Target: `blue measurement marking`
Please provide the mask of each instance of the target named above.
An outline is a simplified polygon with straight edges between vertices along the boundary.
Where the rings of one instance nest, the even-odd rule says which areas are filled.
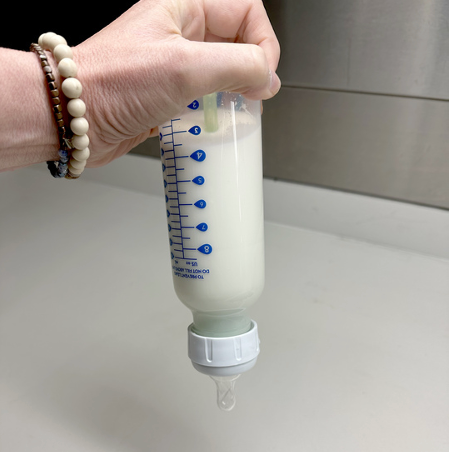
[[[206,206],[206,201],[202,199],[201,199],[194,203],[195,206],[201,209],[204,209]]]
[[[198,136],[201,132],[201,128],[198,126],[194,126],[192,127],[187,131],[190,133],[196,136],[197,134]]]
[[[194,152],[189,156],[192,158],[192,159],[197,161],[200,162],[204,161],[206,157],[206,153],[202,150],[198,150]]]
[[[198,185],[203,185],[205,181],[205,180],[202,176],[198,176],[196,177],[191,181]]]
[[[212,246],[209,244],[205,244],[198,248],[198,252],[199,251],[204,254],[210,254],[212,251]]]
[[[193,110],[196,110],[199,106],[199,102],[196,100],[194,101],[189,105],[187,107]]]
[[[182,202],[181,196],[188,193],[180,190],[179,184],[192,182],[197,185],[203,185],[205,181],[204,177],[199,175],[192,179],[181,177],[186,168],[179,166],[180,159],[185,159],[190,157],[197,162],[203,162],[206,158],[206,152],[200,149],[188,155],[177,155],[176,152],[177,146],[183,146],[183,144],[174,142],[177,134],[189,133],[196,136],[202,133],[201,128],[196,124],[188,130],[174,130],[174,123],[181,118],[172,119],[169,125],[163,127],[169,131],[159,138],[165,139],[164,144],[168,145],[172,148],[165,151],[162,149],[162,158],[167,165],[164,169],[166,175],[165,180],[165,188],[172,188],[166,192],[171,196],[166,198],[176,205],[168,206],[167,214],[170,217],[168,222],[176,226],[168,226],[170,232],[172,229],[172,239],[170,243],[175,254],[171,253],[171,258],[182,259],[186,261],[196,261],[197,257],[189,257],[188,252],[198,251],[204,254],[210,254],[213,247],[209,244],[205,244],[199,247],[188,246],[187,241],[192,239],[188,236],[183,234],[181,230],[193,229],[197,228],[200,231],[206,231],[208,227],[207,223],[199,223],[197,226],[193,225],[185,225],[189,216],[189,212],[184,210],[185,207],[195,206],[203,210],[207,205],[206,200],[200,199],[193,203],[186,202]],[[192,107],[198,107],[195,102]],[[174,174],[168,174],[172,170]]]
[[[177,211],[173,215],[179,217],[179,221],[172,221],[172,223],[179,223],[180,227],[179,228],[173,227],[175,233],[177,231],[182,231],[182,218],[186,218],[188,215],[182,215],[181,208],[191,204],[185,203],[181,203],[180,196],[187,193],[179,190],[179,185],[180,181],[178,175],[186,169],[182,167],[179,167],[177,162],[182,158],[186,158],[189,156],[176,155],[176,146],[182,146],[182,143],[175,143],[175,135],[188,132],[185,130],[176,131],[173,127],[173,122],[180,120],[180,117],[170,121],[169,127],[167,126],[170,130],[169,136],[171,136],[171,141],[166,144],[171,144],[172,149],[170,150],[173,154],[168,154],[166,160],[171,160],[172,165],[168,165],[167,168],[173,168],[174,174],[170,176],[174,177],[174,182],[168,182],[175,186],[173,190],[168,190],[168,193],[172,194],[172,200],[177,202],[177,206],[172,206],[171,210]],[[190,238],[183,235],[182,232],[178,234],[173,233],[173,238],[180,239],[172,243],[179,247],[177,248],[173,247],[173,251],[181,254],[181,259],[186,259],[186,251],[190,251],[184,244],[184,240],[189,240]]]

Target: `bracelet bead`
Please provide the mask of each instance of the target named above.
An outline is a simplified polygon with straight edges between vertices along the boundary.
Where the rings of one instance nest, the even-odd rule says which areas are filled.
[[[67,107],[69,113],[73,118],[82,117],[86,112],[86,106],[83,100],[76,98],[77,99],[72,99],[68,102]]]
[[[70,127],[73,133],[77,135],[83,135],[87,133],[89,129],[89,124],[87,120],[85,118],[81,117],[77,117],[72,119],[70,123]]]
[[[46,50],[49,50],[53,52],[53,50],[57,45],[62,44],[67,44],[66,40],[63,37],[52,32],[49,32],[42,35],[42,42],[41,46]],[[38,42],[39,44],[39,39]]]
[[[77,169],[84,169],[86,165],[86,160],[82,161],[74,160],[76,159],[71,159],[70,164],[72,168]]]
[[[45,48],[47,44],[47,40],[51,38],[52,36],[56,36],[56,33],[52,32],[48,32],[43,34],[39,37],[38,42],[39,46],[45,49]],[[44,40],[46,40],[46,44],[45,45]]]
[[[67,78],[62,82],[61,87],[62,90],[66,97],[70,98],[71,99],[79,98],[82,92],[82,86],[78,79],[71,77],[72,78]]]
[[[70,172],[72,176],[76,176],[77,177],[82,173],[84,168],[78,169],[80,168],[74,168],[70,162],[68,166],[68,171]]]
[[[66,44],[59,44],[54,48],[54,52],[53,52],[55,59],[58,63],[64,58],[71,58],[73,57],[73,53],[71,48]]]
[[[89,144],[89,139],[87,135],[86,134],[82,135],[78,135],[74,134],[72,138],[72,144],[74,148],[81,150],[86,148]]]
[[[77,67],[75,63],[72,59],[68,58],[63,58],[58,64],[58,70],[61,76],[65,78],[74,77],[76,77],[77,73]]]
[[[90,151],[88,147],[84,148],[86,149],[78,150],[74,150],[72,153],[72,158],[78,161],[85,161],[89,158],[90,154]]]
[[[70,156],[69,157],[69,152],[66,150],[59,150],[60,161],[63,163],[68,163]]]

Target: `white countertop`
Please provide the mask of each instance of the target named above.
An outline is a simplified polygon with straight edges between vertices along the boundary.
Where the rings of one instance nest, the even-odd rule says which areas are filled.
[[[147,452],[151,451],[280,452],[442,452],[448,450],[448,263],[446,259],[447,213],[433,209],[266,180],[266,289],[251,314],[259,324],[261,351],[256,367],[237,381],[237,408],[225,414],[216,407],[214,382],[194,370],[186,355],[186,330],[192,315],[177,299],[172,288],[165,211],[159,172],[160,162],[142,157],[126,156],[103,169],[89,170],[79,181],[56,181],[41,169],[29,168],[0,175],[0,452]],[[281,209],[286,197],[294,196],[288,217]],[[306,205],[310,210],[309,219],[299,228]]]

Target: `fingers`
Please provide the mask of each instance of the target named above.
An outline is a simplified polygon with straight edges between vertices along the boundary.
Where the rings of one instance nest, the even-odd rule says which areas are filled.
[[[280,55],[280,49],[279,44],[261,0],[241,0],[222,2],[215,0],[205,0],[205,17],[206,21],[205,26],[211,36],[216,36],[223,39],[229,39],[239,42],[258,45],[263,49],[268,61],[269,67],[272,71],[276,71]]]
[[[186,55],[182,69],[184,73],[183,79],[185,85],[190,92],[191,97],[196,98],[203,95],[217,91],[227,91],[240,93],[251,99],[263,100],[271,98],[279,91],[281,83],[277,75],[270,67],[264,50],[259,46],[250,44],[217,43],[195,42],[185,41],[185,49]]]

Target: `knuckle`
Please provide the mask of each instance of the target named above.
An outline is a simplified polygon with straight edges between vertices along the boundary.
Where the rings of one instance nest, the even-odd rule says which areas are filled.
[[[264,50],[260,47],[256,45],[249,45],[249,66],[252,71],[256,81],[256,85],[263,87],[268,84],[268,77],[269,69],[267,60],[265,54]]]

